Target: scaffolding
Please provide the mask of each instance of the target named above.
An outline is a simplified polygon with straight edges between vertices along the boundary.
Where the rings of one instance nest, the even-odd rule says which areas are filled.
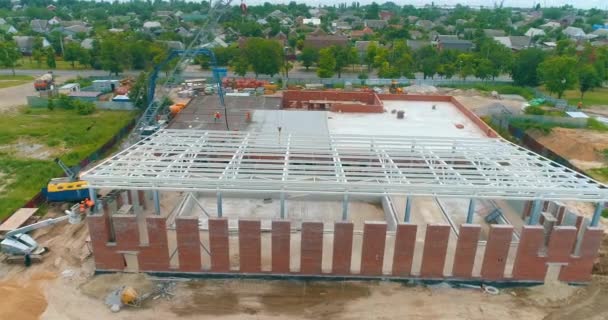
[[[382,196],[388,195],[535,200],[570,200],[601,203],[608,200],[608,188],[600,183],[530,151],[499,138],[444,138],[401,136],[347,135],[332,134],[315,136],[281,132],[269,133],[164,129],[133,145],[82,174],[81,179],[86,180],[91,188],[195,192],[206,191],[221,193],[294,193],[317,194]]]

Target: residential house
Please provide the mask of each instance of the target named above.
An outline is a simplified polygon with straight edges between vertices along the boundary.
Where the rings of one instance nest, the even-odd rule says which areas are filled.
[[[279,10],[276,10],[272,12],[267,16],[273,18],[279,20],[279,21],[289,17],[289,15]]]
[[[555,29],[561,27],[561,24],[558,22],[552,21],[550,21],[546,23],[539,26],[539,28],[546,29]]]
[[[459,39],[458,35],[437,35],[433,37],[432,36],[432,41],[437,42],[449,40],[457,40]]]
[[[571,14],[561,18],[560,21],[562,27],[566,27],[571,25],[576,21],[577,17],[576,15],[572,14]]]
[[[351,39],[360,39],[367,35],[373,35],[374,33],[374,32],[371,28],[367,27],[363,28],[365,29],[359,30],[355,30],[351,31],[350,35]]]
[[[544,30],[535,28],[530,28],[525,34],[525,36],[532,38],[536,36],[545,36],[546,34]]]
[[[312,8],[308,10],[309,14],[313,17],[319,17],[317,18],[327,15],[328,11],[326,9],[318,8]]]
[[[458,19],[455,21],[456,25],[463,25],[467,23],[468,22],[464,19]]]
[[[504,30],[494,29],[483,29],[483,32],[485,36],[490,38],[497,37],[502,37],[506,36],[506,32]]]
[[[11,25],[7,24],[0,24],[0,31],[1,31],[5,34],[17,34],[18,32],[18,30]]]
[[[416,16],[409,16],[405,19],[407,20],[409,24],[412,24],[416,22],[419,18]]]
[[[319,26],[321,23],[321,19],[317,18],[303,18],[301,24],[299,25],[306,25]]]
[[[268,25],[268,21],[266,19],[262,18],[259,19],[255,22],[263,26]]]
[[[395,15],[394,13],[390,11],[383,10],[379,13],[381,21],[382,20],[387,21],[393,18]]]
[[[374,41],[357,41],[354,43],[354,47],[356,48],[359,58],[361,59],[366,56],[366,53],[368,48],[371,43],[376,42]]]
[[[317,35],[307,34],[304,43],[304,47],[309,47],[317,49],[320,49],[332,46],[346,46],[349,41],[346,36],[336,35]]]
[[[64,27],[62,31],[63,34],[69,36],[74,36],[77,34],[82,33],[88,35],[92,29],[93,28],[85,26],[79,25],[73,25],[68,27]]]
[[[280,42],[282,46],[283,47],[285,47],[287,45],[288,39],[287,35],[286,35],[281,31],[273,38],[276,40]]]
[[[55,5],[51,4],[50,3],[47,7],[46,6],[47,10],[51,11],[55,11],[57,7]]]
[[[145,23],[144,21],[143,28],[147,31],[152,31],[157,30],[162,28],[162,26],[160,22],[156,21],[146,21]]]
[[[38,19],[34,19],[30,21],[30,26],[32,30],[33,31],[39,33],[45,33],[49,31],[49,27],[48,22],[47,20]]]
[[[332,22],[332,28],[335,30],[340,31],[344,31],[351,30],[352,28],[350,24],[348,22],[344,21],[334,21],[336,22]]]
[[[586,34],[581,28],[568,26],[561,32],[570,38],[578,40],[584,39],[586,35]]]
[[[278,22],[283,26],[290,26],[294,24],[293,20],[291,18],[287,17],[282,19]]]
[[[414,40],[420,39],[424,36],[423,33],[417,30],[411,30],[409,33],[411,39]]]
[[[82,48],[90,50],[93,49],[93,45],[94,39],[92,38],[85,38],[80,44]]]
[[[434,23],[432,21],[428,20],[418,20],[417,22],[416,20],[415,26],[419,28],[427,31],[433,28],[434,27]]]
[[[13,39],[16,43],[20,51],[23,55],[31,55],[33,51],[33,47],[36,39],[36,37],[30,36],[14,36]],[[50,43],[44,37],[43,40],[43,48],[49,47]]]
[[[604,29],[602,28],[603,29],[598,29],[592,32],[591,34],[597,36],[599,38],[608,38],[608,29]]]
[[[307,35],[314,36],[318,36],[327,35],[327,34],[324,30],[319,27],[317,28],[312,32]]]
[[[0,18],[0,25],[4,25],[7,24],[6,20],[4,18]]]
[[[185,45],[180,41],[170,41],[156,40],[156,42],[164,44],[168,47],[167,48],[175,50],[183,50],[185,49]]]
[[[386,28],[388,24],[386,20],[364,20],[364,24],[365,26],[374,30],[377,30]]]
[[[513,51],[519,51],[527,48],[530,47],[530,46],[532,42],[530,37],[526,36],[507,36],[503,37],[494,37],[494,40],[502,44]]]
[[[406,45],[413,51],[415,51],[423,47],[432,45],[431,44],[431,42],[426,40],[406,40]]]
[[[52,26],[55,25],[59,25],[61,23],[61,19],[59,17],[55,16],[54,17],[48,20],[48,25]]]
[[[456,40],[449,39],[445,40],[442,40],[437,42],[437,46],[438,50],[455,50],[463,52],[468,52],[469,50],[470,52],[473,47],[473,45],[472,41],[466,40]]]

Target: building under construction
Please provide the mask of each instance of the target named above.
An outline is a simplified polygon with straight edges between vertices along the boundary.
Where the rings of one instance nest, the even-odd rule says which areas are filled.
[[[97,211],[87,217],[97,271],[140,271],[171,275],[247,276],[430,279],[543,282],[547,275],[569,282],[585,282],[590,280],[592,266],[601,242],[602,230],[597,226],[604,201],[608,201],[608,190],[602,184],[501,138],[452,96],[381,95],[368,93],[287,91],[282,98],[227,97],[228,111],[225,122],[213,119],[212,113],[225,111],[212,105],[213,97],[196,98],[164,129],[109,158],[82,175],[99,197]],[[597,209],[592,219],[584,218],[564,205],[564,201],[593,202]]]

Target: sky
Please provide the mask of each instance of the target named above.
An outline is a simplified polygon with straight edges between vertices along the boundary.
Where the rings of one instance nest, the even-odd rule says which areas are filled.
[[[608,1],[604,0],[531,0],[504,0],[504,6],[509,7],[531,7],[537,3],[541,3],[541,7],[557,7],[569,4],[577,8],[587,9],[596,8],[608,10]],[[463,5],[493,7],[495,2],[500,3],[501,0],[434,0],[435,5],[455,5],[459,3]],[[311,5],[328,5],[342,2],[349,3],[353,2],[354,0],[295,0],[298,3],[302,2]],[[410,4],[418,6],[423,6],[431,3],[431,1],[419,0],[393,0],[392,2],[401,5]],[[265,2],[278,3],[289,3],[291,0],[244,0],[248,4],[260,4]],[[359,3],[364,4],[370,3],[374,0],[359,0]],[[376,0],[377,3],[382,3],[382,0]],[[233,4],[241,1],[233,0]]]

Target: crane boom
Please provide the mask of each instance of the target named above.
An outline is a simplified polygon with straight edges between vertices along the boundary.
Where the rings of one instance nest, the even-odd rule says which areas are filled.
[[[69,215],[65,215],[60,217],[45,220],[32,224],[16,229],[10,231],[6,233],[5,237],[10,238],[16,235],[21,234],[27,233],[31,231],[49,226],[56,224],[69,219]]]

